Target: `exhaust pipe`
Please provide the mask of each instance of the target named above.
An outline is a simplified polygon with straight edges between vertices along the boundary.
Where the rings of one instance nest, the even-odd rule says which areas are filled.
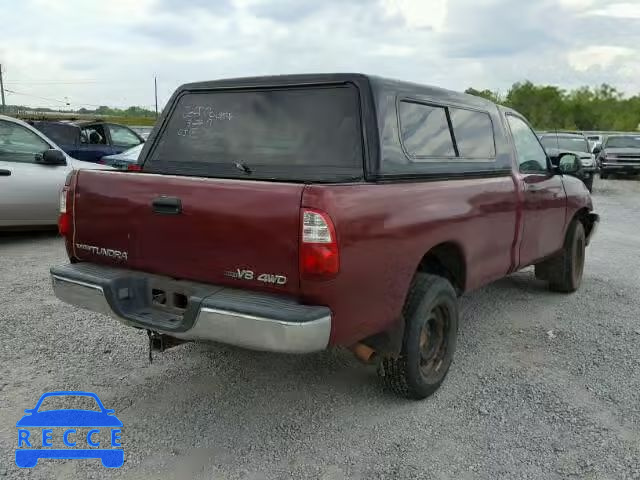
[[[376,355],[376,351],[370,347],[362,343],[358,343],[353,345],[349,348],[356,357],[362,362],[368,364],[372,363],[375,359]]]

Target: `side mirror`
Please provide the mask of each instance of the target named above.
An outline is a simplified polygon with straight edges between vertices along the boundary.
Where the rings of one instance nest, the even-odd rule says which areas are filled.
[[[40,163],[53,166],[60,165],[67,165],[66,158],[63,152],[55,149],[50,149],[45,151],[42,155],[36,155],[36,160]]]
[[[580,159],[577,155],[570,153],[566,153],[559,156],[558,169],[562,174],[575,175],[579,173],[582,167]]]

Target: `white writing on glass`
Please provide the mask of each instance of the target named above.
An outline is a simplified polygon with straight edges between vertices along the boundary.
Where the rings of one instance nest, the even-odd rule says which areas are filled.
[[[216,111],[213,107],[198,105],[185,105],[182,116],[185,121],[185,127],[178,129],[178,136],[196,137],[201,129],[204,128],[212,127],[215,121],[231,121],[232,117],[232,112]]]

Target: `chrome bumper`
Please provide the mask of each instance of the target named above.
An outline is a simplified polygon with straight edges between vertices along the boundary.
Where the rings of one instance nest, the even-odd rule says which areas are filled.
[[[248,315],[240,313],[204,307],[200,310],[194,327],[183,334],[177,334],[176,337],[187,339],[204,339],[251,349],[292,353],[301,353],[318,351],[326,348],[328,344],[332,317],[328,316],[311,321],[302,323],[290,322]]]
[[[328,346],[331,328],[331,311],[326,307],[300,305],[291,300],[275,296],[175,280],[163,277],[81,263],[52,268],[51,273],[54,293],[62,301],[82,308],[114,317],[126,325],[150,330],[183,339],[213,341],[258,350],[291,353],[307,353],[323,350]],[[154,306],[151,296],[151,283],[155,286],[161,285],[169,292],[175,291],[188,292],[189,304],[185,310]]]

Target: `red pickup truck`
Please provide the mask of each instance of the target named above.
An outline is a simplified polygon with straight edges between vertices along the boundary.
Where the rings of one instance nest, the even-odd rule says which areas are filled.
[[[431,87],[356,74],[327,74],[248,78],[188,84],[176,90],[143,149],[135,172],[83,171],[70,175],[61,196],[60,227],[71,263],[51,269],[54,292],[64,302],[114,316],[125,324],[148,331],[150,338],[165,346],[177,340],[208,340],[262,350],[305,354],[334,346],[350,347],[362,359],[375,362],[385,386],[409,398],[424,398],[439,388],[452,362],[459,322],[457,296],[528,266],[555,291],[574,292],[580,285],[586,247],[599,222],[586,187],[573,176],[580,170],[580,159],[569,153],[550,160],[527,121],[517,113],[480,98]]]

